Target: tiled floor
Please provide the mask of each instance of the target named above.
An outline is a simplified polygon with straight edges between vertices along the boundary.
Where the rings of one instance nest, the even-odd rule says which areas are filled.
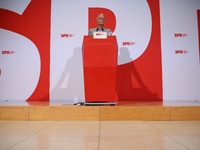
[[[0,150],[200,150],[200,121],[0,121]]]

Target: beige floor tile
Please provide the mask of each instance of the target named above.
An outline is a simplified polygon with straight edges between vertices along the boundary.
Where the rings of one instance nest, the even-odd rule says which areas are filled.
[[[27,138],[32,135],[36,133],[40,130],[44,128],[54,122],[48,121],[44,122],[40,121],[0,121],[0,146],[1,150],[8,149],[8,148],[13,146]]]
[[[61,150],[134,150],[132,149],[139,150],[200,150],[200,121],[101,121],[103,122],[95,121],[0,121],[0,150]]]
[[[150,125],[159,131],[171,137],[177,137],[184,136],[182,137],[187,136],[185,137],[191,136],[195,136],[200,137],[200,125],[199,127],[198,123],[193,123],[185,121],[146,121],[146,123]]]
[[[102,137],[101,139],[100,146],[100,150],[123,150],[121,149],[131,150],[135,149],[136,150],[188,150],[187,148],[182,145],[178,143],[177,143],[169,138],[164,136],[157,137],[153,136],[154,137],[148,136],[143,137],[141,136],[137,136],[129,138],[125,137],[115,137],[109,136],[111,137]]]
[[[148,135],[156,135],[154,136],[162,135],[161,133],[150,126],[143,121],[105,121],[101,122],[101,135],[104,136],[108,135],[117,136],[131,136]]]
[[[174,139],[191,150],[199,150],[200,148],[200,137],[187,136],[189,137],[185,136],[187,137],[174,137]]]
[[[126,137],[112,136],[102,136],[100,137],[99,150],[130,150],[131,147],[130,146],[128,143],[128,139],[130,139]]]
[[[171,150],[187,150],[187,148],[165,135],[153,127],[147,124],[146,122],[142,121],[112,121],[110,122],[101,122],[100,143],[100,150],[119,150],[123,149],[130,150],[134,149],[141,150]]]
[[[200,121],[166,121],[158,121],[154,122],[148,121],[147,123],[151,125],[153,127],[160,131],[165,135],[166,135],[178,143],[182,144],[183,145],[189,149],[192,150],[199,150],[200,148]]]
[[[12,150],[51,150],[90,150],[98,150],[98,137],[86,137],[88,136],[82,137],[76,137],[66,138],[61,136],[51,137],[42,137],[34,136],[23,142],[22,142],[11,149]]]
[[[43,135],[54,136],[56,135],[66,137],[77,137],[94,136],[98,136],[99,134],[99,121],[57,121],[57,122],[40,132],[39,135],[41,134]]]
[[[66,149],[73,150],[98,150],[99,130],[99,122],[97,121],[85,121],[87,122],[81,121],[57,121],[57,122],[39,132],[28,139],[24,141],[12,148],[12,150],[24,150],[29,149],[29,147],[34,150],[40,149],[45,150],[56,150],[54,149],[63,150],[68,150]]]
[[[12,121],[2,120],[0,122],[0,126],[2,124],[6,124]]]
[[[187,121],[191,123],[200,125],[200,121]]]

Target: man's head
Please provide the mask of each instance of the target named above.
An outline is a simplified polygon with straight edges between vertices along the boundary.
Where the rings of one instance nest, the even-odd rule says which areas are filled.
[[[97,24],[99,27],[103,27],[105,22],[105,18],[103,14],[104,13],[100,13],[97,17],[96,19],[97,23]]]

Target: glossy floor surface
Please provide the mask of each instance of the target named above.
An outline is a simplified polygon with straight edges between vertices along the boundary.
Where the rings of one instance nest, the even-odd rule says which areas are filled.
[[[200,150],[200,121],[0,121],[0,150]]]

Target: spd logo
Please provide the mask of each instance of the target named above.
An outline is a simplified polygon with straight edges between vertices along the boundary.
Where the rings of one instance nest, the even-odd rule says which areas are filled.
[[[125,46],[132,46],[137,43],[134,42],[122,42],[122,45]]]
[[[186,54],[190,52],[187,50],[175,50],[175,54]]]
[[[70,38],[74,36],[73,34],[61,34],[61,38]]]
[[[9,54],[14,54],[15,52],[14,51],[4,50],[2,51],[2,55]]]
[[[184,37],[189,36],[185,33],[176,33],[175,32],[174,37]]]

